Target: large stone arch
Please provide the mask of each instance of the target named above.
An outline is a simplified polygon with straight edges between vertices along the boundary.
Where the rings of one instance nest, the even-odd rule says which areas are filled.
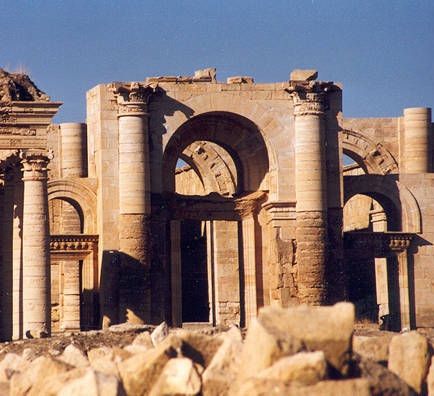
[[[343,152],[353,159],[364,169],[366,173],[373,174],[379,174],[384,175],[398,172],[398,165],[392,154],[380,143],[376,143],[367,137],[360,133],[352,130],[345,129],[340,131]]]
[[[195,142],[208,141],[224,148],[231,156],[237,167],[238,184],[238,192],[245,191],[269,190],[268,176],[270,169],[270,162],[265,141],[257,126],[249,120],[237,114],[225,112],[211,112],[196,116],[183,123],[171,136],[165,147],[163,158],[163,190],[168,191],[174,191],[174,172],[177,160],[188,147]]]
[[[89,234],[96,234],[96,193],[87,185],[77,180],[63,179],[59,179],[57,180],[48,181],[48,200],[57,199],[63,199],[79,207],[83,213],[84,227],[84,233]]]
[[[357,194],[362,194],[370,196],[379,201],[382,205],[387,206],[387,201],[392,202],[395,209],[400,217],[401,225],[401,231],[411,233],[422,233],[422,224],[420,208],[415,198],[408,188],[401,183],[392,175],[385,176],[381,175],[362,175],[360,176],[345,176],[344,181],[344,204],[352,197]]]
[[[232,196],[236,191],[236,187],[238,183],[235,164],[229,154],[219,146],[213,143],[201,141],[202,142],[196,142],[186,148],[181,155],[180,158],[186,162],[197,174],[203,185],[206,193],[217,192],[223,196]]]

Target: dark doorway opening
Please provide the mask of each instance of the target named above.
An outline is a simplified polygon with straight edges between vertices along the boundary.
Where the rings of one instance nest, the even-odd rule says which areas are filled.
[[[181,222],[181,263],[182,285],[182,322],[209,322],[209,306],[208,283],[207,258],[207,253],[205,223],[197,220],[185,220]]]

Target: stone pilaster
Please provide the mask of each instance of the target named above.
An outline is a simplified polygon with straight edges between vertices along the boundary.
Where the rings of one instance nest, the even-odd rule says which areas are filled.
[[[326,280],[327,236],[327,188],[325,151],[324,100],[325,93],[319,83],[295,86],[292,94],[294,101],[295,135],[295,143],[296,215],[296,230],[299,298],[301,302],[317,305],[326,303],[327,289]]]
[[[80,261],[65,261],[62,263],[63,267],[63,313],[61,327],[62,330],[69,330],[80,331]]]
[[[23,205],[23,242],[22,253],[23,261],[22,270],[23,322],[23,333],[25,337],[32,338],[50,335],[51,319],[50,292],[50,261],[49,238],[48,206],[47,197],[47,165],[52,156],[43,151],[29,150],[21,152],[23,170],[24,194]]]
[[[137,83],[132,83],[128,86],[122,86],[115,89],[118,103],[119,155],[119,237],[121,256],[121,283],[119,292],[120,306],[120,319],[135,323],[149,322],[151,310],[150,269],[149,257],[150,241],[149,235],[151,205],[150,196],[150,172],[148,138],[148,125],[147,102],[152,90]]]

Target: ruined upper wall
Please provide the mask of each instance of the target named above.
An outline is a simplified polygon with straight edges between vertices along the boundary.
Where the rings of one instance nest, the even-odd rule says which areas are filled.
[[[0,102],[23,101],[49,101],[50,97],[40,90],[33,82],[28,75],[21,73],[10,73],[0,68]]]

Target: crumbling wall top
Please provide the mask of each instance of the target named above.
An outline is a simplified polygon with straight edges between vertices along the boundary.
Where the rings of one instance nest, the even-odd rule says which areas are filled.
[[[28,75],[21,73],[10,73],[0,68],[0,102],[23,101],[49,101],[50,97],[40,90],[33,82]]]

